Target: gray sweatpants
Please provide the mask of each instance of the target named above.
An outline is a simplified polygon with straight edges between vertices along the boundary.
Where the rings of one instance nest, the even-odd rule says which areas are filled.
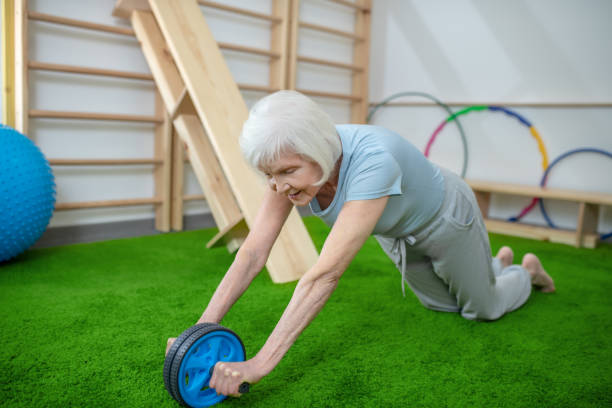
[[[445,182],[445,197],[440,209],[430,221],[410,235],[399,238],[392,238],[379,235],[375,236],[385,252],[394,262],[402,274],[402,290],[404,290],[404,281],[408,284],[423,305],[434,310],[452,312],[460,312],[465,319],[494,320],[524,304],[531,293],[531,280],[528,271],[517,264],[504,268],[497,258],[492,257],[488,235],[475,197],[471,189],[460,177],[445,169],[441,169]]]

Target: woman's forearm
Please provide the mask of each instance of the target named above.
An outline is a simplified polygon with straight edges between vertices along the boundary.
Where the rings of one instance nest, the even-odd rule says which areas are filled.
[[[272,371],[301,333],[315,317],[323,307],[337,286],[338,279],[323,277],[315,279],[308,279],[306,274],[303,279],[299,282],[289,303],[277,325],[260,351],[254,358],[263,371],[265,376]]]
[[[232,306],[246,290],[255,277],[263,267],[263,261],[250,251],[239,250],[237,255],[209,302],[204,312],[197,323],[210,322],[219,323]]]

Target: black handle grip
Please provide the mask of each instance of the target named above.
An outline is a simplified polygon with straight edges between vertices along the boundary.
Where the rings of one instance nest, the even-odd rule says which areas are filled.
[[[250,390],[250,384],[247,382],[243,382],[239,387],[239,393],[241,394],[245,394],[249,392]],[[214,365],[210,367],[209,372],[210,377],[212,378],[213,373],[214,369]]]

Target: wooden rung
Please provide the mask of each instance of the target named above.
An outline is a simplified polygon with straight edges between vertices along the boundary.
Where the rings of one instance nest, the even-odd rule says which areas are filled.
[[[225,245],[228,246],[228,251],[232,253],[239,248],[239,247],[246,238],[249,232],[248,227],[243,217],[237,220],[220,229],[218,233],[206,244],[207,249]],[[231,241],[235,243],[231,247],[228,245]]]
[[[527,186],[516,184],[474,180],[466,180],[472,189],[476,191],[483,191],[502,194],[506,194],[533,197],[537,197],[554,199],[566,201],[585,202],[595,204],[612,205],[612,194],[571,190],[549,188],[545,188],[534,186]]]
[[[164,162],[160,159],[48,159],[49,164],[55,166],[76,166],[119,165],[138,165],[161,164]]]
[[[204,0],[197,0],[200,5],[221,10],[243,15],[246,16],[264,20],[269,21],[274,23],[278,23],[282,21],[282,19],[277,17],[244,9],[240,8],[233,7],[218,3],[210,1]]]
[[[242,84],[238,84],[239,89],[243,90],[244,91],[254,91],[268,93],[273,93],[278,91],[281,89],[273,87],[256,85]]]
[[[332,29],[328,27],[309,23],[303,22],[299,22],[299,27],[323,32],[352,39],[358,41],[363,41],[364,39],[363,37],[353,33]]]
[[[198,194],[200,195],[184,195],[183,197],[183,201],[191,201],[204,200],[206,199],[204,195],[202,194]]]
[[[46,22],[70,26],[86,29],[111,33],[131,36],[135,35],[133,30],[125,28],[89,22],[62,17],[31,11],[28,14],[29,19],[33,20]]]
[[[69,73],[104,76],[132,79],[147,80],[153,80],[152,75],[148,74],[113,70],[84,67],[46,63],[34,61],[30,61],[27,66],[33,70],[41,70],[58,72]]]
[[[163,119],[152,116],[115,114],[78,112],[60,111],[37,110],[29,110],[29,117],[34,118],[48,118],[71,119],[102,120],[124,121],[133,122],[140,122],[159,123],[163,122]]]
[[[486,228],[490,232],[522,237],[533,239],[567,244],[576,246],[576,232],[568,230],[556,229],[513,222],[502,221],[500,220],[485,219]],[[595,248],[599,239],[598,234],[590,233],[583,236],[582,246],[589,248]]]
[[[362,11],[370,11],[370,8],[363,6],[359,4],[344,0],[328,0],[330,1],[339,4],[356,9]]]
[[[65,203],[59,203],[55,205],[55,210],[58,211],[80,209],[93,208],[116,207],[135,206],[153,204],[157,205],[162,203],[161,198],[143,198],[141,199],[108,200],[102,201],[79,202]]]
[[[297,56],[297,60],[300,62],[329,66],[344,69],[351,70],[355,72],[361,72],[365,69],[363,67],[351,64],[347,64],[333,61],[326,60],[314,58],[302,56]]]
[[[248,53],[265,56],[272,58],[280,58],[280,53],[274,52],[267,50],[245,46],[238,45],[229,43],[219,42],[217,44],[220,49],[241,52]]]
[[[332,93],[319,91],[300,89],[295,89],[299,92],[308,95],[318,97],[330,98],[347,100],[356,101],[361,101],[362,97],[352,95]]]

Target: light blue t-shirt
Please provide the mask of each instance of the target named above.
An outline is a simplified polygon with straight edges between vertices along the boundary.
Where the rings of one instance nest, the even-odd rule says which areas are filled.
[[[405,138],[382,127],[367,125],[337,125],[336,129],[341,139],[343,156],[339,172],[338,186],[332,203],[322,211],[316,197],[312,199],[309,205],[312,212],[330,226],[334,224],[344,203],[348,201],[374,199],[386,196],[390,196],[384,211],[372,233],[396,238],[408,235],[430,220],[440,207],[444,196],[444,180],[439,168],[425,158],[423,154]]]

